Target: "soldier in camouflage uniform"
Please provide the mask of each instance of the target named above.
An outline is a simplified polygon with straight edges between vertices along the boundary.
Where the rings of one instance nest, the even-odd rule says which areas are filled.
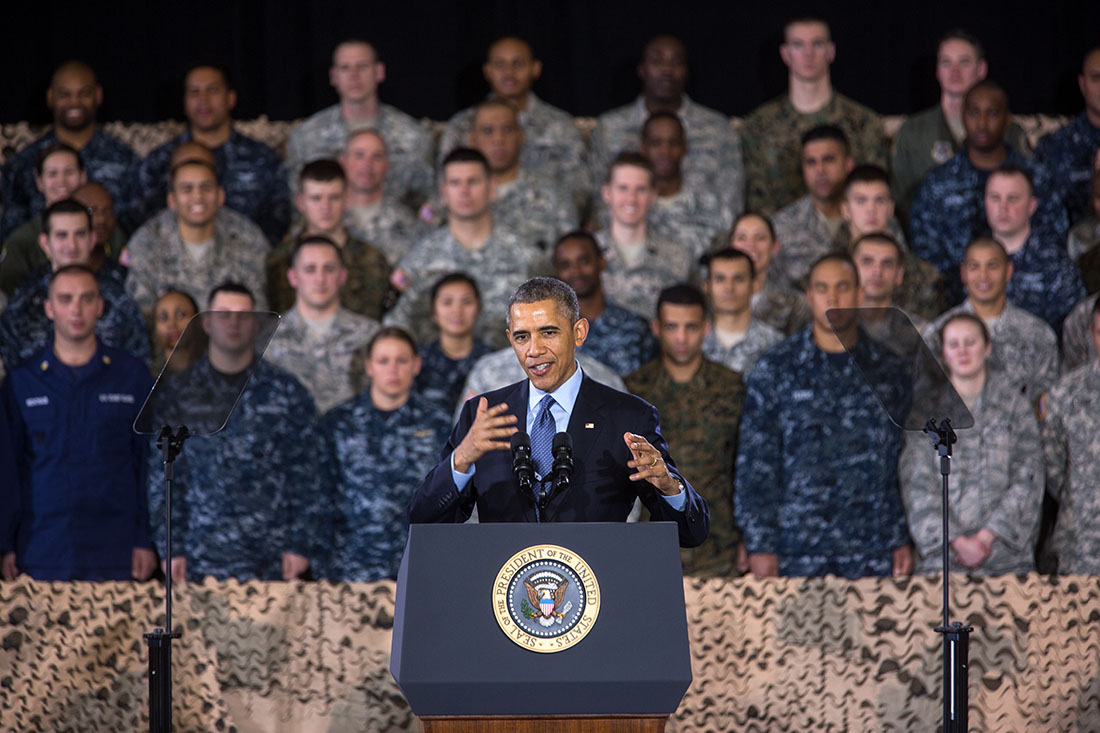
[[[684,92],[688,75],[687,54],[683,43],[677,38],[661,34],[647,43],[637,70],[643,85],[642,93],[632,104],[600,114],[591,136],[590,167],[593,186],[602,180],[612,161],[620,152],[639,150],[642,126],[651,113],[667,110],[676,114],[686,130],[688,151],[683,163],[685,177],[691,185],[704,187],[716,192],[732,211],[743,210],[745,180],[742,168],[741,140],[725,115],[694,102]]]
[[[103,92],[92,69],[83,62],[69,60],[54,72],[47,94],[47,105],[53,114],[53,125],[50,130],[13,156],[0,171],[0,199],[4,204],[0,227],[0,240],[5,239],[22,223],[41,214],[47,204],[35,184],[36,163],[42,150],[57,141],[68,144],[79,152],[90,178],[103,184],[110,192],[123,227],[129,231],[137,225],[134,216],[136,194],[132,183],[140,160],[134,151],[96,126],[96,114],[102,102]]]
[[[740,574],[738,552],[741,537],[733,513],[733,487],[739,423],[745,388],[740,374],[703,357],[703,338],[708,331],[706,301],[698,289],[687,284],[664,289],[659,296],[655,326],[661,352],[660,357],[645,364],[625,379],[628,390],[655,406],[660,414],[662,431],[676,455],[678,468],[692,477],[693,486],[706,499],[711,510],[711,529],[706,541],[698,547],[680,549],[684,575],[729,577]]]
[[[432,140],[428,131],[413,118],[393,107],[379,102],[378,85],[385,77],[385,67],[372,46],[364,41],[350,40],[339,44],[334,51],[329,80],[341,98],[339,103],[316,113],[297,126],[290,135],[287,145],[287,165],[291,187],[296,187],[301,168],[310,161],[320,158],[336,158],[343,152],[349,133],[362,129],[375,129],[387,143],[391,170],[387,179],[388,193],[400,199],[421,200],[431,194],[432,184]]]
[[[137,174],[143,220],[162,209],[167,192],[167,181],[171,166],[172,151],[181,143],[196,140],[207,146],[214,155],[220,180],[226,192],[226,205],[249,218],[261,228],[269,242],[278,242],[285,234],[290,221],[291,211],[286,169],[276,152],[265,144],[237,132],[233,127],[230,114],[236,103],[236,93],[223,69],[204,65],[191,68],[184,78],[184,107],[189,125],[181,134],[150,152],[143,161]]]
[[[480,292],[475,280],[465,273],[449,273],[435,282],[431,292],[431,317],[439,332],[438,338],[420,347],[421,368],[416,380],[416,388],[426,398],[440,405],[449,412],[458,400],[467,376],[477,360],[491,351],[488,345],[474,336],[474,328],[481,309]]]
[[[182,417],[201,433],[216,428],[209,422],[194,422],[230,405],[244,387],[223,431],[208,437],[191,437],[175,462],[172,501],[173,580],[199,580],[210,574],[220,580],[287,580],[304,575],[312,562],[323,561],[325,528],[331,525],[319,480],[319,448],[314,405],[307,390],[292,375],[263,361],[255,365],[253,316],[241,312],[253,311],[254,301],[243,285],[220,286],[208,302],[210,311],[234,311],[205,316],[204,325],[211,347],[196,363],[173,375],[161,394],[155,420]],[[166,537],[163,521],[165,496],[161,454],[152,451],[149,475],[150,514],[156,546],[164,556]],[[226,323],[238,324],[235,333]]]
[[[1025,169],[1003,166],[991,174],[986,185],[984,210],[992,235],[1004,245],[1011,258],[1013,272],[1006,294],[1011,302],[1046,321],[1057,330],[1068,313],[1086,294],[1079,271],[1070,259],[1060,240],[1056,241],[1032,227],[1031,216],[1037,206],[1030,175]]]
[[[53,204],[45,213],[46,232],[39,237],[43,247],[48,251],[50,262],[28,275],[0,316],[0,358],[9,370],[50,342],[52,325],[43,308],[48,295],[50,273],[66,265],[75,264],[90,266],[93,247],[90,215],[87,209],[73,199],[64,199]],[[121,284],[121,267],[109,260],[101,264],[96,274],[104,309],[96,324],[96,335],[101,343],[123,350],[148,364],[151,356],[149,337],[137,305],[126,294]]]
[[[1007,96],[998,84],[984,79],[966,94],[964,109],[971,112],[963,117],[967,127],[967,142],[959,152],[945,163],[932,169],[924,178],[915,196],[909,222],[910,244],[914,253],[934,266],[945,278],[949,304],[957,304],[963,297],[957,269],[970,240],[984,231],[987,225],[983,203],[987,180],[993,171],[1003,165],[1016,166],[1030,171],[1039,205],[1031,224],[1051,240],[1064,241],[1068,227],[1062,192],[1044,166],[1029,160],[1005,145],[1005,131],[1009,117]]]
[[[797,291],[804,289],[804,278],[808,273],[810,265],[823,255],[835,249],[838,231],[842,224],[841,206],[846,178],[855,165],[849,153],[848,140],[840,128],[832,125],[823,125],[809,130],[802,138],[801,151],[801,168],[808,193],[780,210],[772,219],[777,237],[782,244],[772,264],[773,271],[784,276],[791,289]]]
[[[992,343],[990,370],[1004,373],[1008,381],[1022,391],[1033,405],[1054,383],[1059,375],[1057,337],[1051,327],[1037,317],[1008,302],[1004,293],[1012,271],[1007,255],[998,241],[988,238],[978,238],[967,248],[962,268],[963,284],[967,286],[967,300],[946,312],[924,329],[924,339],[933,354],[940,354],[943,348],[939,341],[939,331],[948,318],[959,312],[971,313],[981,317],[988,327]]]
[[[344,153],[339,159],[347,175],[347,210],[345,216],[345,226],[354,237],[370,243],[383,252],[391,266],[395,266],[418,239],[426,233],[425,224],[418,219],[409,208],[385,192],[385,182],[389,167],[387,145],[376,130],[362,130],[350,134]]]
[[[811,316],[804,296],[792,290],[782,282],[783,278],[770,264],[781,247],[770,219],[755,213],[744,213],[736,219],[729,238],[729,247],[745,252],[753,261],[755,274],[751,304],[752,317],[775,328],[785,335],[791,335],[802,330],[810,324]]]
[[[784,338],[781,332],[753,316],[751,306],[755,269],[751,257],[741,250],[727,248],[711,254],[707,260],[707,273],[704,286],[713,311],[713,321],[703,340],[702,349],[706,358],[743,375],[748,373],[763,352]]]
[[[492,346],[499,347],[506,343],[506,304],[513,289],[537,271],[538,250],[495,224],[490,209],[491,183],[488,163],[480,152],[467,148],[459,148],[451,153],[444,164],[440,189],[444,204],[448,207],[448,221],[446,226],[426,236],[401,260],[392,280],[403,292],[396,305],[386,316],[384,324],[401,326],[421,342],[432,338],[430,315],[430,289],[442,275],[458,270],[477,277],[485,307],[479,319],[477,336]]]
[[[940,38],[936,60],[936,77],[941,91],[939,104],[907,117],[894,137],[891,168],[893,193],[899,215],[907,225],[914,197],[923,177],[934,167],[944,163],[958,152],[965,140],[966,132],[962,112],[964,96],[973,85],[986,77],[988,67],[981,41],[964,31],[955,28]],[[1028,155],[1031,148],[1025,131],[1013,121],[1006,132],[1006,143],[1021,154]]]
[[[342,307],[339,300],[341,287],[347,282],[347,271],[340,248],[331,240],[320,237],[306,237],[299,243],[292,256],[288,278],[296,294],[294,306],[286,312],[265,353],[268,360],[297,377],[310,392],[320,414],[356,395],[361,384],[361,352],[378,328],[378,322]]]
[[[1100,435],[1100,409],[1097,404],[1097,397],[1100,393],[1100,363],[1094,357],[1090,362],[1067,374],[1044,396],[1041,405],[1041,429],[1047,490],[1060,504],[1052,543],[1058,559],[1058,573],[1100,575]],[[1100,314],[1095,307],[1089,315],[1089,335],[1095,345],[1100,339]]]
[[[56,202],[72,197],[75,191],[86,182],[86,173],[80,154],[65,143],[56,142],[43,148],[37,163],[35,184],[44,197],[44,209]],[[47,264],[48,259],[39,243],[42,227],[41,217],[34,217],[19,225],[3,242],[3,250],[0,254],[0,289],[11,295],[29,274]]]
[[[624,377],[657,355],[657,347],[648,322],[636,314],[608,300],[604,292],[601,276],[607,266],[597,241],[589,232],[578,230],[567,234],[558,240],[554,249],[555,276],[570,286],[577,293],[581,316],[589,321],[589,332],[585,341],[574,353],[589,356],[612,368],[618,375]]]
[[[215,168],[204,161],[187,160],[174,167],[168,201],[169,207],[145,223],[132,235],[120,260],[129,267],[125,288],[149,320],[157,298],[167,289],[176,288],[188,293],[197,303],[205,302],[212,288],[225,280],[240,281],[257,294],[259,308],[264,309],[264,260],[269,248],[261,230],[245,217],[223,206],[224,193],[217,182]]]
[[[884,232],[890,236],[899,248],[902,280],[891,292],[892,303],[926,321],[936,317],[946,309],[942,277],[932,265],[919,258],[908,249],[905,238],[897,219],[893,216],[894,206],[886,171],[874,165],[856,165],[846,180],[841,210],[845,223],[838,232],[836,242],[837,249],[845,249],[854,254],[854,244],[866,234]],[[866,280],[861,272],[861,283]]]
[[[1044,137],[1036,147],[1035,156],[1051,173],[1065,193],[1069,221],[1074,224],[1092,213],[1092,180],[1095,169],[1096,152],[1100,145],[1100,47],[1094,47],[1085,54],[1078,79],[1078,83],[1085,105],[1084,111],[1064,127]]]
[[[549,265],[552,244],[562,234],[575,228],[578,223],[577,212],[569,193],[559,191],[554,180],[537,178],[532,172],[521,168],[521,150],[525,144],[524,135],[515,109],[504,102],[489,100],[478,105],[469,137],[471,147],[480,151],[488,160],[495,190],[491,208],[495,224],[516,234],[524,244],[534,246],[543,253],[543,270]]]
[[[378,248],[349,234],[345,226],[346,194],[346,176],[339,163],[334,160],[320,159],[306,164],[302,169],[296,204],[304,219],[304,230],[301,236],[289,236],[267,256],[265,265],[270,307],[281,313],[295,303],[295,294],[286,276],[291,258],[301,237],[320,236],[329,239],[342,249],[342,260],[348,271],[347,281],[340,291],[340,302],[346,309],[376,321],[382,317],[387,299],[392,269],[385,255]]]
[[[889,234],[882,232],[873,232],[859,237],[852,245],[851,254],[859,272],[861,287],[860,308],[888,308],[892,306],[902,310],[908,319],[918,331],[923,331],[929,321],[907,310],[898,300],[897,295],[905,274],[905,254],[899,242]]]
[[[811,269],[807,296],[814,315],[813,327],[781,342],[763,355],[747,378],[736,471],[735,512],[743,532],[752,571],[758,577],[773,575],[818,576],[830,573],[855,578],[870,575],[908,574],[912,568],[912,556],[898,485],[897,460],[903,439],[864,380],[864,373],[891,405],[907,403],[909,386],[904,380],[904,367],[892,353],[859,334],[857,324],[842,330],[845,345],[859,352],[862,375],[824,315],[829,308],[857,306],[859,275],[847,254],[829,254]]]
[[[322,419],[320,427],[325,444],[326,485],[334,488],[331,561],[322,576],[337,582],[367,582],[396,577],[408,535],[408,503],[423,477],[435,466],[441,446],[445,444],[451,428],[449,415],[441,406],[420,396],[414,389],[414,380],[420,365],[414,342],[405,331],[386,327],[370,342],[365,365],[371,380],[369,391],[334,409]]]
[[[526,41],[510,36],[496,40],[489,48],[483,73],[491,88],[490,98],[506,102],[518,111],[524,137],[524,143],[520,159],[521,168],[539,178],[551,181],[570,181],[573,196],[587,197],[589,189],[587,170],[584,166],[585,148],[583,139],[572,116],[538,98],[531,89],[541,73],[541,64]],[[439,160],[456,147],[466,144],[472,125],[476,107],[470,107],[454,115],[448,122],[439,142]]]
[[[649,214],[649,223],[655,232],[665,238],[689,245],[696,260],[711,249],[716,236],[727,231],[732,224],[734,213],[740,213],[711,186],[700,185],[700,180],[686,180],[682,167],[684,156],[688,151],[686,133],[681,120],[673,112],[656,112],[648,118],[642,128],[640,152],[649,159],[654,169],[654,181],[658,196]]]
[[[1092,312],[1098,297],[1096,293],[1077,303],[1063,323],[1062,334],[1062,373],[1066,374],[1089,362],[1094,361],[1097,357],[1095,347],[1090,335],[1090,321]]]
[[[1034,554],[1043,499],[1043,458],[1038,425],[1031,403],[1000,374],[987,372],[984,363],[991,350],[985,325],[975,316],[960,313],[944,323],[944,357],[954,389],[961,395],[974,418],[974,427],[958,430],[958,442],[953,446],[949,501],[951,570],[989,575],[1022,574],[1035,571]],[[916,572],[931,573],[943,570],[942,489],[939,457],[923,432],[908,431],[899,463],[901,488],[911,534],[917,549]]]
[[[694,272],[692,253],[688,245],[663,239],[648,229],[648,215],[656,199],[652,167],[647,158],[639,153],[622,153],[612,161],[601,195],[609,213],[610,226],[596,235],[606,264],[602,277],[604,290],[611,300],[645,319],[651,317],[660,290],[673,284],[689,280]]]
[[[800,18],[786,24],[780,55],[789,72],[789,89],[787,93],[758,107],[744,121],[742,132],[745,155],[746,204],[748,210],[770,215],[803,195],[805,190],[800,163],[800,140],[807,131],[822,125],[835,125],[842,129],[849,143],[852,157],[860,163],[873,163],[885,167],[887,163],[887,144],[882,122],[875,112],[836,92],[832,87],[829,68],[836,54],[828,25],[821,19]]]

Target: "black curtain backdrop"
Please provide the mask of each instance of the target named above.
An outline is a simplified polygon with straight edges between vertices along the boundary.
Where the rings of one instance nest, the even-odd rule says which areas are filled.
[[[859,1],[822,3],[768,2],[707,2],[486,0],[482,2],[361,1],[273,2],[234,0],[162,3],[70,3],[7,1],[0,10],[0,59],[5,70],[0,85],[0,122],[49,121],[43,98],[52,68],[68,58],[82,58],[96,67],[106,93],[100,120],[151,121],[181,117],[181,78],[186,68],[204,61],[227,68],[239,92],[237,118],[297,119],[336,101],[327,74],[332,47],[343,38],[359,36],[375,44],[388,68],[382,99],[416,116],[441,120],[479,99],[487,90],[480,71],[487,43],[505,33],[529,38],[545,66],[536,90],[543,98],[577,115],[593,115],[632,99],[639,92],[635,68],[644,41],[661,31],[679,35],[689,47],[691,75],[688,92],[698,101],[732,115],[742,115],[785,89],[786,75],[777,51],[784,20],[806,11],[823,15],[831,24],[838,51],[832,74],[835,88],[885,114],[907,114],[935,103],[934,54],[939,34],[958,25],[977,35],[986,45],[991,77],[1006,86],[1014,112],[1075,114],[1081,108],[1075,80],[1083,51],[1100,43],[1100,4],[1094,0],[900,3]]]

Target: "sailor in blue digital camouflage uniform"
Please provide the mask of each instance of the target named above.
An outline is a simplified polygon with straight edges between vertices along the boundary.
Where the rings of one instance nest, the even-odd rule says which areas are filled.
[[[967,94],[964,103],[964,123],[967,129],[966,142],[956,155],[927,173],[914,198],[909,222],[911,250],[919,257],[931,263],[944,276],[949,306],[961,302],[963,294],[958,272],[966,247],[974,237],[984,232],[986,224],[983,202],[986,183],[994,170],[1005,164],[1021,167],[1031,172],[1038,206],[1031,224],[1052,241],[1064,242],[1069,226],[1062,189],[1042,164],[1030,160],[1004,143],[1009,116],[1007,95],[998,84],[987,79],[977,83]]]
[[[1065,192],[1066,204],[1071,225],[1077,223],[1091,214],[1091,182],[1094,171],[1097,150],[1100,145],[1100,45],[1086,52],[1077,80],[1085,106],[1083,112],[1063,127],[1041,139],[1036,147],[1035,156],[1060,183]]]
[[[869,377],[895,406],[908,404],[908,384],[898,381],[905,369],[889,351],[862,336],[855,322],[841,330],[842,339],[833,331],[825,313],[831,308],[856,308],[858,301],[858,273],[848,254],[834,253],[823,256],[811,269],[807,296],[813,315],[812,327],[779,343],[761,357],[746,378],[747,393],[743,409],[736,471],[735,512],[741,526],[752,572],[758,577],[840,575],[848,578],[909,574],[914,561],[899,490],[897,464],[903,438],[847,353],[844,345],[859,352],[861,366],[873,369]]]
[[[146,363],[98,341],[95,324],[104,307],[95,274],[84,265],[68,265],[53,273],[44,310],[55,327],[48,343],[10,373],[2,389],[7,422],[0,432],[10,433],[15,465],[0,465],[0,513],[5,514],[0,542],[5,580],[24,572],[37,580],[146,580],[155,569],[155,556],[149,541],[145,483],[147,439],[133,432],[131,425],[152,384]]]
[[[553,262],[557,278],[568,284],[577,294],[582,316],[588,320],[590,325],[588,336],[584,344],[576,349],[576,353],[591,357],[609,367],[622,378],[658,356],[658,347],[647,320],[607,299],[600,277],[606,267],[606,261],[594,236],[582,229],[564,234],[556,243],[553,252]]]
[[[168,178],[173,150],[181,143],[194,140],[208,147],[214,155],[219,179],[225,190],[227,206],[246,216],[261,228],[270,244],[279,243],[285,234],[291,218],[291,202],[286,169],[276,152],[267,145],[242,134],[235,129],[230,114],[236,103],[236,91],[232,88],[224,69],[202,64],[191,69],[184,78],[184,107],[189,125],[181,134],[150,152],[142,163],[138,175],[142,219],[148,218],[162,209],[168,192]]]
[[[453,272],[445,275],[436,281],[431,290],[431,306],[432,320],[438,328],[439,338],[419,348],[421,367],[415,381],[417,390],[426,398],[440,405],[448,414],[459,400],[467,377],[480,358],[491,352],[491,348],[473,334],[481,308],[480,291],[475,280],[464,272]]]
[[[4,239],[20,225],[45,210],[44,197],[35,184],[36,163],[41,150],[55,141],[64,142],[78,151],[85,165],[89,179],[103,184],[111,194],[120,223],[129,232],[137,225],[133,215],[135,194],[133,181],[141,159],[130,147],[108,134],[96,124],[96,114],[103,100],[103,91],[91,67],[81,61],[70,61],[63,64],[54,72],[47,93],[47,104],[52,114],[53,124],[50,130],[21,150],[6,163],[0,173],[0,197],[4,204],[3,215],[0,221],[0,239]]]
[[[335,581],[364,582],[396,577],[408,534],[408,503],[422,479],[436,463],[439,446],[445,443],[451,428],[449,414],[443,407],[425,399],[414,390],[414,380],[421,365],[412,336],[398,327],[385,327],[377,333],[368,346],[365,367],[371,382],[367,392],[331,410],[321,421],[321,431],[325,441],[325,485],[335,487],[331,560],[325,576]]]
[[[214,435],[188,438],[175,462],[172,501],[172,574],[174,580],[199,579],[210,574],[218,579],[261,580],[292,579],[303,575],[323,549],[322,528],[327,526],[326,505],[319,492],[317,457],[318,451],[314,403],[305,387],[290,374],[263,361],[254,365],[258,323],[252,294],[242,284],[226,283],[214,288],[201,324],[209,339],[209,349],[195,364],[172,375],[162,397],[164,404],[155,408],[154,431],[168,414],[212,431],[210,415],[227,409],[243,386],[244,390],[224,430]],[[159,452],[151,458],[149,494],[156,546],[164,556],[164,479]],[[187,413],[199,416],[188,421]]]
[[[44,232],[39,235],[39,243],[49,256],[49,263],[34,271],[23,281],[0,316],[0,358],[7,369],[12,369],[49,342],[52,326],[43,308],[47,298],[50,272],[71,264],[90,265],[93,257],[94,242],[90,211],[74,199],[63,199],[52,204],[43,215]],[[152,358],[149,336],[137,305],[126,293],[121,284],[120,266],[112,260],[104,259],[95,272],[104,309],[95,327],[97,337],[105,344],[125,351],[147,363]]]

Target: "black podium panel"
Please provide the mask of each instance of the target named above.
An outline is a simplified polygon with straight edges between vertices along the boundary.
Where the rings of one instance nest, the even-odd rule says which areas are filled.
[[[677,529],[673,522],[645,523],[455,524],[413,525],[399,574],[390,669],[417,716],[671,714],[692,681]],[[550,544],[567,548],[584,559],[595,575],[600,588],[600,610],[588,634],[573,646],[555,653],[538,653],[517,645],[504,633],[494,614],[493,593],[497,575],[511,557],[527,547]]]

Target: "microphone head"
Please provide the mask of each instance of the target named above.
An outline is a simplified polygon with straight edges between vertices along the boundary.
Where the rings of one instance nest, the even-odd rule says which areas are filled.
[[[573,441],[571,435],[566,432],[559,432],[553,437],[552,450],[556,454],[560,449],[565,449],[571,452],[573,448]]]
[[[530,452],[530,439],[528,434],[522,431],[518,431],[511,436],[510,441],[510,447],[513,452],[520,448],[525,448]]]

